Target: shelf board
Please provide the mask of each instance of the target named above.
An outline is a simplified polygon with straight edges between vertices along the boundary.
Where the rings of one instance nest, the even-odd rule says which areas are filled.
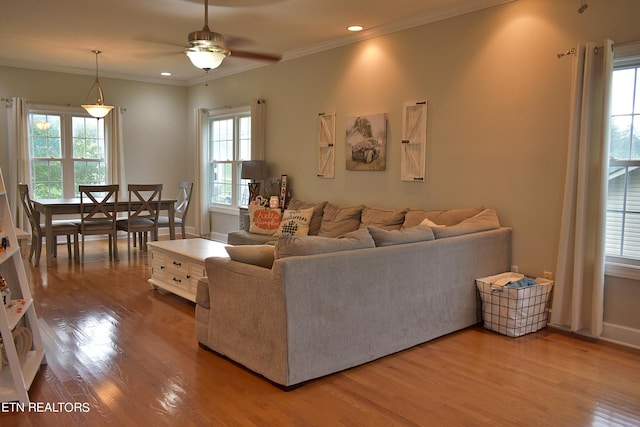
[[[6,312],[9,323],[9,329],[12,330],[16,327],[18,323],[26,313],[27,310],[31,307],[33,299],[26,300],[22,299],[17,300],[12,300],[10,304],[6,306]]]
[[[44,350],[29,351],[22,360],[21,363],[22,376],[27,390],[29,389],[42,363],[44,356]],[[0,401],[4,402],[9,401],[14,401],[19,400],[18,389],[13,383],[13,379],[10,366],[5,364],[0,371]]]

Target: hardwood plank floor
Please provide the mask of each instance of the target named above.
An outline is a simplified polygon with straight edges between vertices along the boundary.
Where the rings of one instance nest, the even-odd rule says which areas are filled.
[[[49,364],[43,365],[31,388],[29,398],[47,412],[0,410],[0,425],[5,426],[373,426],[543,426],[640,425],[640,352],[610,344],[584,341],[549,329],[514,339],[497,334],[476,326],[367,364],[311,382],[287,393],[235,364],[199,347],[195,338],[194,305],[178,297],[151,290],[147,282],[150,272],[148,255],[135,249],[131,258],[127,258],[126,245],[120,245],[120,261],[109,261],[106,245],[100,242],[89,242],[84,266],[68,263],[66,252],[60,249],[56,267],[27,265]],[[68,411],[75,403],[79,410]]]

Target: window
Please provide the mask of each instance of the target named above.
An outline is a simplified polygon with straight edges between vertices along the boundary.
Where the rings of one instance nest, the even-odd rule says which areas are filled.
[[[613,79],[610,130],[610,155],[606,227],[606,245],[605,252],[609,261],[640,265],[640,57],[636,62],[627,60],[621,65],[617,62],[613,74]]]
[[[106,155],[104,131],[104,120],[98,120],[80,113],[32,110],[29,115],[29,140],[32,194],[34,198],[50,198],[79,197],[78,184],[106,184]]]
[[[208,126],[209,170],[209,203],[217,207],[227,207],[234,208],[248,205],[248,191],[247,180],[241,180],[241,161],[246,160],[251,160],[251,113],[249,107],[221,115],[213,115],[209,117]]]

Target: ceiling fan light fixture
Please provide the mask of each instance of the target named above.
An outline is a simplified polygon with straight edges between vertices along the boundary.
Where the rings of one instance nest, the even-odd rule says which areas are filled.
[[[229,50],[215,46],[192,46],[185,51],[187,55],[193,64],[195,66],[206,71],[219,67],[224,59],[229,55]]]
[[[96,76],[94,84],[91,87],[87,95],[87,100],[86,104],[81,105],[90,115],[96,118],[102,118],[106,116],[114,107],[110,106],[104,104],[104,96],[102,88],[99,81],[98,68],[98,55],[102,52],[98,50],[92,50],[96,57]],[[94,88],[96,88],[97,94],[96,104],[89,104],[89,98]]]

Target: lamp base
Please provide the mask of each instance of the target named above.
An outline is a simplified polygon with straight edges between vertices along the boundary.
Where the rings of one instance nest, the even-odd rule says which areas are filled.
[[[249,202],[252,202],[259,196],[260,192],[260,183],[258,182],[250,182],[249,184],[248,182],[249,192]]]

